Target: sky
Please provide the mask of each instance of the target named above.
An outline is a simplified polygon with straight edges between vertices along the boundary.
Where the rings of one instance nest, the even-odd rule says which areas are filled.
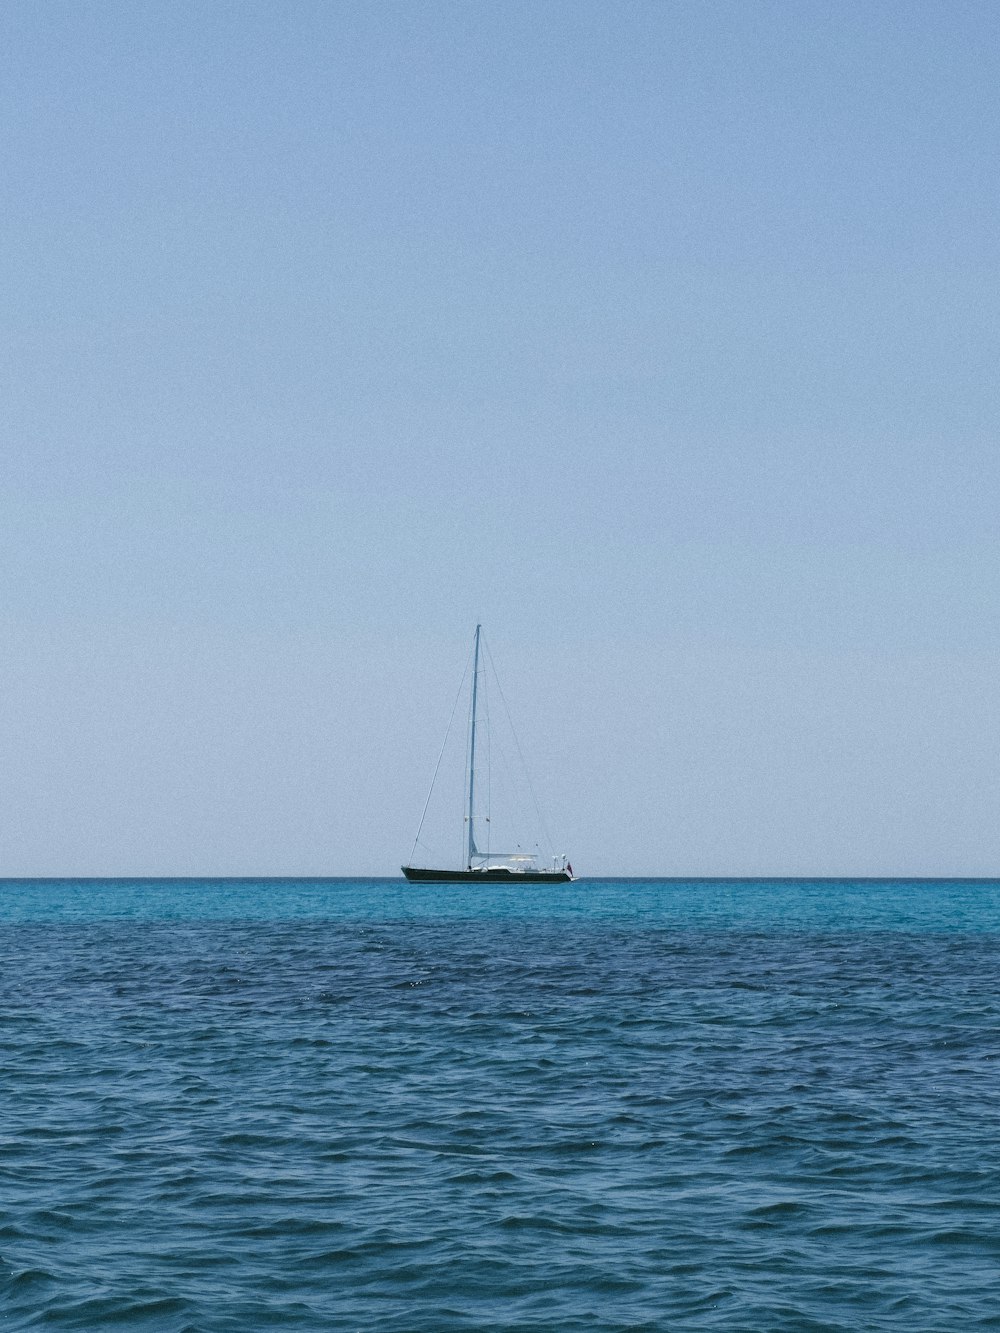
[[[483,2],[16,0],[0,13],[0,875],[394,874],[408,854],[476,622],[483,621],[548,827],[581,875],[992,875],[1000,872],[1000,631],[998,627],[998,7],[968,0],[487,0]]]

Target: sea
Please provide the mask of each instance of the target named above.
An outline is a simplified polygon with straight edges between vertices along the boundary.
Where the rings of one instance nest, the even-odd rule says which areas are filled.
[[[371,1330],[380,1333],[609,1333],[627,1330],[827,1331],[1000,1329],[1000,890],[996,881],[588,880],[557,886],[410,885],[401,880],[2,880],[0,885],[0,1329]]]

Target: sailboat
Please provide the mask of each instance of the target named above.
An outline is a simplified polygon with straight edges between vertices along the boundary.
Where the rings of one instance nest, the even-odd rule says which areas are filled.
[[[574,880],[572,868],[565,856],[552,858],[546,866],[539,851],[495,852],[490,846],[489,783],[487,779],[487,799],[483,801],[480,790],[482,783],[477,783],[477,735],[481,734],[483,722],[479,715],[480,680],[486,666],[481,657],[482,627],[477,624],[474,638],[465,789],[463,850],[465,865],[449,868],[431,868],[413,865],[441,761],[440,755],[415,840],[409,863],[400,868],[408,881],[447,882],[565,883]],[[492,753],[492,747],[487,745],[487,757]]]

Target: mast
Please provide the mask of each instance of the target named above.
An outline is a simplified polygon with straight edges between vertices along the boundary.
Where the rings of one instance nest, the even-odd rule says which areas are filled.
[[[477,624],[475,636],[474,662],[472,682],[468,792],[468,819],[467,866],[471,870],[473,857],[478,854],[475,842],[473,821],[475,769],[477,697],[481,625]]]

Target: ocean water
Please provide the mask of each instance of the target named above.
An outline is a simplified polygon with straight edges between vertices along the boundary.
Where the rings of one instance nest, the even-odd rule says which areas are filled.
[[[0,1328],[195,1330],[305,1329],[413,1333],[622,1330],[1000,1330],[1000,885],[994,882],[596,881],[532,889],[407,886],[401,881],[63,881],[0,883]]]

